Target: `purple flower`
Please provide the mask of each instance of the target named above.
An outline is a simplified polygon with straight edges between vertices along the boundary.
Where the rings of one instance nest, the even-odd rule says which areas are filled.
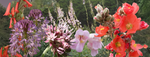
[[[10,43],[10,48],[9,52],[14,55],[16,54],[14,53],[18,53],[16,52],[20,53],[20,48],[24,53],[24,55],[22,56],[27,57],[28,53],[30,56],[34,56],[33,55],[38,53],[36,52],[39,52],[38,46],[39,47],[42,45],[40,44],[41,38],[38,36],[41,35],[37,33],[36,25],[33,23],[33,21],[26,19],[23,20],[21,20],[17,22],[14,26],[14,29],[12,29],[13,34],[12,32],[10,40],[11,45]]]
[[[84,30],[78,29],[76,32],[75,36],[75,40],[74,38],[71,42],[76,42],[74,43],[73,43],[71,48],[74,49],[76,49],[77,52],[82,52],[84,45],[89,37],[89,32],[86,30],[82,31]]]
[[[33,9],[29,12],[28,17],[30,17],[26,19],[32,18],[31,19],[33,18],[34,20],[32,21],[42,21],[40,20],[45,18],[40,16],[42,16],[42,12],[38,9]]]
[[[99,35],[95,33],[91,34],[90,34],[89,38],[90,37],[88,40],[90,42],[87,43],[87,47],[91,50],[91,54],[92,56],[96,56],[97,53],[98,55],[98,49],[100,48],[101,49],[103,44],[101,40],[101,37],[96,37],[93,35]]]

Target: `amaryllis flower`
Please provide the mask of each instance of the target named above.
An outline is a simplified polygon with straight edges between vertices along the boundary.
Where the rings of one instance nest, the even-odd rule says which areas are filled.
[[[117,35],[111,42],[110,44],[114,51],[115,50],[117,52],[125,52],[125,42],[120,38],[121,37]]]
[[[88,38],[89,43],[88,41],[87,46],[91,51],[91,55],[94,56],[95,56],[99,53],[98,52],[99,47],[101,49],[103,45],[101,38],[102,37],[96,37],[94,36],[98,34],[95,33],[93,33],[89,35],[89,40]]]
[[[98,27],[96,27],[95,32],[99,35],[96,35],[96,37],[100,37],[105,35],[109,29],[109,27],[105,27],[101,25]]]
[[[6,10],[5,14],[2,16],[7,16],[11,13],[10,12],[11,3],[9,3]]]
[[[145,21],[141,21],[140,24],[140,26],[138,30],[142,30],[148,28],[149,26]]]
[[[32,7],[32,4],[26,0],[22,0],[25,1],[28,5],[28,7]]]
[[[41,43],[41,37],[39,37],[39,35],[37,31],[36,26],[37,25],[33,24],[33,21],[26,19],[22,20],[21,20],[17,22],[14,26],[14,29],[12,29],[13,33],[11,34],[10,43],[11,43],[9,49],[9,53],[13,54],[11,55],[16,55],[16,53],[20,53],[20,50],[23,49],[22,51],[25,51],[23,56],[26,57],[29,55],[32,56],[35,54],[37,54],[37,52],[39,52],[38,46],[39,48],[41,46],[40,41]]]
[[[82,29],[78,29],[75,34],[75,40],[74,40],[76,44],[75,44],[72,46],[76,45],[75,48],[77,52],[82,52],[82,51],[84,47],[84,45],[89,37],[89,32],[86,30],[83,31]]]
[[[134,51],[138,51],[136,52],[141,56],[143,56],[142,52],[138,49],[142,49],[144,47],[140,44],[136,44],[134,40],[132,40],[131,43],[131,47]]]
[[[132,6],[130,4],[126,3],[123,4],[123,9],[126,14],[133,14],[131,13],[136,14],[138,12],[139,8],[140,7],[136,4],[138,3],[133,3]]]
[[[141,21],[140,17],[139,19],[135,16],[137,15],[131,14],[127,15],[124,19],[123,17],[122,23],[119,28],[121,32],[126,32],[127,30],[127,34],[135,33],[139,28],[140,24],[140,19]]]

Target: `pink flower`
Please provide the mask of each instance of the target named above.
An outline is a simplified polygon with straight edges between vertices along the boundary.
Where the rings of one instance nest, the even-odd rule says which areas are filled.
[[[113,53],[110,53],[109,57],[113,57]]]
[[[90,37],[88,40],[89,42],[87,44],[88,48],[91,50],[91,54],[92,56],[96,56],[98,53],[98,49],[100,48],[101,49],[103,44],[101,40],[101,37],[96,37],[93,35],[99,35],[95,33],[91,34],[90,34],[89,38]]]
[[[149,26],[145,21],[141,21],[140,24],[140,28],[137,30],[142,30],[148,28]]]
[[[76,32],[75,37],[75,39],[71,40],[71,42],[75,42],[76,43],[72,43],[71,48],[76,50],[78,52],[82,52],[84,45],[89,37],[89,32],[86,30],[83,31],[82,29],[78,29]]]

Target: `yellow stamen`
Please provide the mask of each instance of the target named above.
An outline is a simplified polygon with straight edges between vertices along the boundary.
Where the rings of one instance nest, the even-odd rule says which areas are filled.
[[[117,42],[115,43],[116,47],[120,47],[121,46],[120,42]]]
[[[104,28],[99,29],[102,30],[104,30]]]
[[[127,8],[130,9],[130,7]]]
[[[83,43],[85,41],[80,40],[80,43]]]
[[[120,19],[116,19],[117,22],[120,22]]]
[[[117,53],[117,55],[122,55],[119,53]]]
[[[136,44],[132,45],[135,47],[138,45]]]
[[[129,30],[130,29],[132,29],[132,25],[133,24],[130,23],[126,24],[126,28]]]

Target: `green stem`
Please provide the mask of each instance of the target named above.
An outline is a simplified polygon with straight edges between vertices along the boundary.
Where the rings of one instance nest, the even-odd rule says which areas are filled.
[[[47,52],[51,47],[49,45],[43,52],[41,56],[42,57],[44,57]]]
[[[88,18],[88,14],[87,9],[85,3],[84,5],[86,12],[86,18],[87,16],[86,20],[87,18],[87,24],[89,28]]]

